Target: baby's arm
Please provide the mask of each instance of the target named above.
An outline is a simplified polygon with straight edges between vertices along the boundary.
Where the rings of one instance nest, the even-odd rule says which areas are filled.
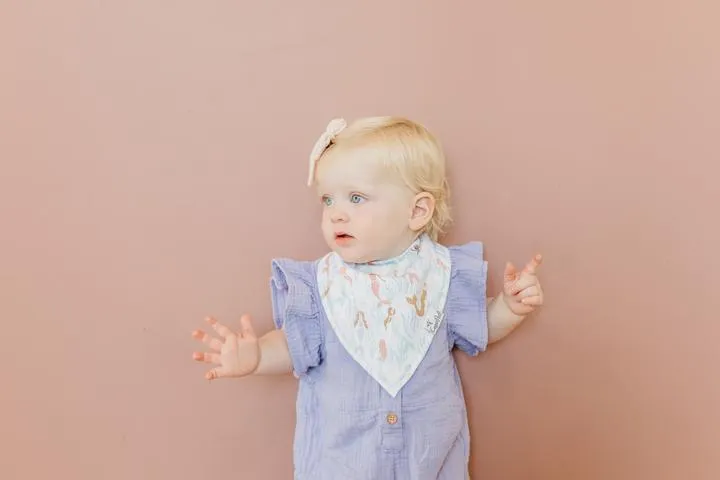
[[[288,374],[292,372],[292,363],[284,330],[280,329],[274,329],[259,338],[260,350],[260,357],[258,365],[256,369],[253,373],[257,375]]]
[[[247,315],[243,315],[240,320],[241,326],[240,330],[236,332],[221,324],[211,317],[206,319],[223,340],[211,336],[201,330],[193,331],[193,337],[201,341],[210,348],[211,352],[196,352],[192,355],[195,360],[218,365],[206,373],[206,378],[210,380],[222,377],[241,377],[253,374],[261,375],[291,373],[292,369],[292,364],[285,334],[283,330],[273,330],[258,338],[254,331],[251,318]]]
[[[488,343],[496,342],[511,333],[526,317],[530,313],[543,304],[544,296],[536,271],[542,260],[541,255],[536,255],[524,268],[518,275],[512,263],[507,264],[505,270],[503,291],[493,299],[488,298]]]
[[[488,297],[487,301],[488,309],[487,317],[488,327],[488,343],[491,344],[503,338],[513,331],[524,319],[526,315],[517,315],[508,307],[507,303],[503,298],[505,293],[501,293],[496,298]]]

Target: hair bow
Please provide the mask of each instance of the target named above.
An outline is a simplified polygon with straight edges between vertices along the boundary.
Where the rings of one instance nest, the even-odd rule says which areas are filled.
[[[309,159],[309,174],[307,183],[310,187],[313,182],[317,163],[322,155],[334,140],[337,135],[345,129],[347,125],[345,120],[341,118],[337,118],[330,121],[327,126],[325,131],[321,135],[316,142],[311,152]]]

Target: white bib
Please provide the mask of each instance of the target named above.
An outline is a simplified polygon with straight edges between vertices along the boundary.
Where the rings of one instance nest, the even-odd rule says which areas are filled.
[[[427,235],[422,235],[401,255],[393,259],[363,264],[346,263],[334,252],[327,254],[318,264],[317,277],[322,303],[328,319],[339,340],[347,351],[393,398],[415,372],[425,355],[443,319],[450,278],[450,255],[447,248],[434,242]]]

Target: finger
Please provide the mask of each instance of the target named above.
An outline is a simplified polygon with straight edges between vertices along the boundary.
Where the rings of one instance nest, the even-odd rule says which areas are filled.
[[[206,320],[215,330],[218,334],[224,338],[232,334],[232,331],[227,327],[219,323],[212,317],[207,317]]]
[[[504,274],[504,278],[505,282],[510,282],[514,281],[517,277],[517,271],[515,267],[511,262],[507,262],[505,267]]]
[[[205,378],[208,380],[212,380],[220,378],[224,376],[225,376],[225,372],[223,368],[221,367],[215,367],[206,373]]]
[[[507,293],[511,295],[516,295],[521,291],[526,289],[534,285],[537,285],[537,278],[533,276],[521,276],[518,280],[511,285],[508,290]]]
[[[531,297],[540,295],[540,291],[537,285],[532,285],[522,290],[517,293],[517,297],[522,299],[523,298]]]
[[[540,294],[535,296],[522,298],[521,301],[524,305],[539,306],[543,305],[543,298]]]
[[[223,344],[220,340],[209,335],[205,332],[201,330],[195,330],[191,336],[196,339],[201,341],[213,350],[217,351],[221,350]]]
[[[243,337],[255,338],[255,334],[253,326],[251,317],[248,315],[242,315],[240,320],[241,328],[241,333]]]
[[[533,275],[535,275],[538,268],[542,262],[542,257],[540,254],[536,254],[531,261],[527,263],[523,270],[523,273],[527,273]]]
[[[220,354],[216,353],[208,352],[193,352],[193,359],[197,361],[201,361],[203,362],[220,364],[221,362],[220,358]]]

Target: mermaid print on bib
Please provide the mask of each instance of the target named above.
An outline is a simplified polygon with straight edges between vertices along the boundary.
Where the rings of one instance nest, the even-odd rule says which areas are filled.
[[[334,252],[328,254],[319,261],[317,272],[318,286],[326,315],[340,342],[355,361],[361,365],[393,398],[412,376],[423,359],[436,332],[444,319],[444,313],[450,279],[450,255],[447,248],[433,241],[426,235],[422,235],[401,255],[392,259],[361,264],[346,263]]]

